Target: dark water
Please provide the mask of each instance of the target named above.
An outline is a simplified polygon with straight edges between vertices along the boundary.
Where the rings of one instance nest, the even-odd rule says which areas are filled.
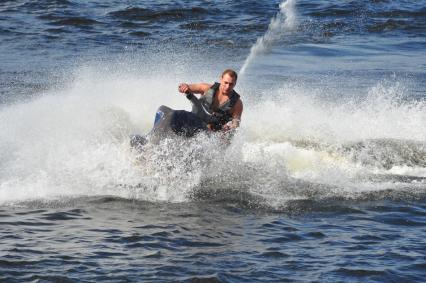
[[[222,282],[422,282],[426,274],[426,95],[426,1],[289,1],[285,7],[278,1],[61,1],[0,1],[0,282],[143,282],[147,281]],[[163,104],[176,109],[189,109],[187,101],[176,93],[179,82],[214,82],[225,67],[241,70],[237,87],[245,103],[242,124],[231,145],[224,149],[220,137],[199,136],[194,141],[166,140],[140,154],[129,149],[129,134],[149,132],[156,108]]]
[[[94,198],[87,200],[76,199],[65,207],[59,203],[52,203],[47,207],[22,208],[1,210],[2,242],[1,278],[6,281],[77,282],[109,281],[114,282],[141,281],[182,281],[186,282],[251,281],[259,282],[312,281],[423,281],[425,267],[424,240],[426,206],[418,202],[389,202],[328,204],[314,204],[313,211],[292,215],[287,212],[275,213],[246,209],[230,204],[203,202],[188,203],[184,205],[158,204],[110,198]]]

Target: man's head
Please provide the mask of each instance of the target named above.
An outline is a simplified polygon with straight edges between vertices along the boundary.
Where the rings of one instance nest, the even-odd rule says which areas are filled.
[[[220,89],[222,93],[226,95],[230,95],[232,92],[236,84],[237,80],[237,74],[234,70],[230,69],[226,69],[222,74],[220,84]]]

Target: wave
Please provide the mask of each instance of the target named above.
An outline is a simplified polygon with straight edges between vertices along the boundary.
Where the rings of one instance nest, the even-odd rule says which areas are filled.
[[[303,26],[306,32],[317,30],[321,30],[327,35],[363,33],[394,32],[400,31],[409,32],[417,34],[424,34],[424,29],[422,28],[426,22],[425,7],[416,3],[408,4],[402,9],[395,5],[383,5],[383,3],[372,3],[369,1],[354,1],[347,3],[330,3],[328,6],[323,3],[301,3],[300,6],[301,13],[312,20],[305,20]]]
[[[165,102],[175,109],[189,109],[186,100],[176,94],[176,83],[193,79],[193,61],[190,68],[184,67],[189,63],[162,53],[144,57],[139,63],[135,58],[121,59],[122,65],[92,66],[75,69],[75,75],[61,88],[56,88],[26,102],[3,105],[0,109],[2,128],[0,135],[0,197],[2,204],[37,199],[47,200],[68,197],[89,196],[93,197],[109,195],[122,198],[154,202],[182,202],[194,200],[229,201],[255,207],[284,207],[291,202],[342,199],[372,199],[422,196],[425,190],[426,166],[424,161],[426,135],[425,122],[426,104],[417,100],[404,100],[404,87],[397,83],[379,81],[358,94],[359,100],[323,99],[307,84],[291,84],[278,82],[272,89],[262,92],[252,90],[249,81],[243,90],[245,105],[242,127],[231,146],[224,151],[219,137],[200,136],[188,144],[185,140],[166,140],[157,147],[149,148],[143,155],[130,151],[128,135],[134,133],[144,133],[150,129],[156,108]],[[201,77],[213,79],[217,76],[205,69],[205,61],[200,60]],[[170,70],[170,62],[180,61],[181,69]],[[132,61],[138,68],[128,69]]]
[[[85,17],[69,16],[58,16],[50,14],[46,15],[40,16],[40,19],[46,20],[50,20],[49,24],[56,25],[75,26],[79,27],[80,26],[90,26],[98,24],[100,24],[100,22],[96,21],[96,20]]]
[[[209,27],[208,23],[200,21],[195,21],[197,22],[192,22],[184,24],[181,24],[180,27],[184,29],[195,30],[204,30],[209,28]]]
[[[135,7],[128,7],[128,8],[108,13],[111,17],[124,20],[150,21],[174,20],[193,19],[198,17],[209,13],[206,9],[200,7],[184,8],[175,8],[160,10],[154,10],[145,8]]]
[[[385,19],[383,21],[374,23],[367,25],[367,30],[370,32],[386,32],[399,30],[404,31],[418,31],[423,32],[424,30],[424,25],[426,24],[426,20],[422,22],[414,22],[410,19],[407,20]]]
[[[391,5],[369,1],[352,1],[348,2],[334,1],[330,1],[327,3],[323,2],[311,3],[298,3],[298,5],[303,12],[307,15],[315,17],[329,17],[352,16],[369,15],[377,17],[394,18],[422,18],[426,16],[426,8],[422,4],[413,2],[411,3],[399,3],[399,5]]]
[[[339,33],[378,33],[403,31],[418,34],[424,34],[426,21],[425,16],[425,8],[418,5],[413,5],[405,10],[389,7],[384,7],[381,5],[375,5],[367,3],[358,2],[354,5],[347,5],[337,8],[329,7],[308,13],[309,16],[321,19],[320,25],[326,32],[331,28],[330,32]]]
[[[345,145],[345,151],[355,162],[359,162],[365,166],[368,165],[377,168],[390,170],[393,168],[426,168],[426,143],[407,140],[380,139],[378,140],[366,140],[349,145]]]

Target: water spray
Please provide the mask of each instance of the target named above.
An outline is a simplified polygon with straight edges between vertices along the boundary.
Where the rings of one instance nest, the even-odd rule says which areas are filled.
[[[269,50],[273,43],[282,38],[285,32],[291,31],[295,29],[296,25],[296,10],[295,8],[296,0],[287,0],[282,2],[279,6],[280,10],[271,21],[266,32],[262,37],[258,38],[255,44],[251,48],[250,53],[248,56],[239,72],[241,76],[244,74],[247,68],[256,56]]]

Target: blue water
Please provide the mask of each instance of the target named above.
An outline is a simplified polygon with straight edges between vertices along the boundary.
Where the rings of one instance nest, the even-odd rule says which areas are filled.
[[[176,282],[422,282],[426,274],[426,73],[426,1],[318,1],[288,0],[296,5],[280,9],[281,1],[89,1],[1,1],[0,10],[0,282]],[[214,82],[226,67],[241,71],[236,88],[244,102],[242,123],[230,146],[224,148],[220,137],[197,136],[194,140],[168,139],[155,146],[149,145],[143,154],[129,149],[129,135],[149,132],[157,107],[163,104],[176,109],[190,109],[188,101],[176,91],[180,82]]]

